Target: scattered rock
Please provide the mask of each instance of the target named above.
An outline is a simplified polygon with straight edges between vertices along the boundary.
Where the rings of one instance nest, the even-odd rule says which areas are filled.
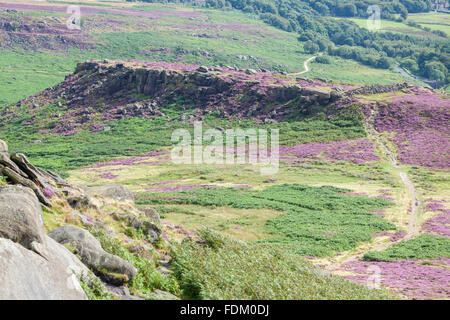
[[[161,260],[160,259],[159,264],[163,267],[170,267],[173,261],[172,259],[168,258],[169,259]]]
[[[365,86],[346,92],[346,94],[350,96],[354,95],[365,94],[375,94],[403,90],[401,89],[409,88],[411,85],[405,82],[405,83],[386,85],[377,85]]]
[[[154,291],[151,296],[151,299],[156,300],[181,300],[178,297],[168,292],[157,289],[157,290]]]
[[[20,186],[6,186],[0,188],[0,237],[8,239],[20,244],[27,249],[33,250],[34,242],[43,244],[44,232],[41,205],[33,191],[31,189]]]
[[[101,278],[107,282],[115,284],[121,284],[130,280],[135,276],[137,271],[136,268],[126,261],[119,257],[111,254],[104,251],[99,241],[86,230],[79,228],[75,226],[67,225],[51,231],[48,235],[60,244],[75,242],[76,244],[76,252],[73,252],[80,256],[82,262],[92,270]]]
[[[94,224],[94,222],[92,218],[88,216],[77,211],[73,211],[72,214],[72,215],[77,216],[81,219],[82,223],[86,225],[93,226]]]
[[[172,274],[172,271],[165,267],[161,267],[156,271],[159,273],[163,275],[167,275]]]
[[[96,193],[97,194],[102,195],[105,197],[111,198],[115,200],[123,202],[124,201],[134,201],[134,198],[132,192],[124,186],[122,185],[106,185],[98,187],[90,188],[91,191]]]
[[[119,221],[121,220],[126,222],[129,226],[137,230],[142,230],[147,237],[150,243],[154,243],[158,240],[162,233],[161,229],[156,223],[146,220],[143,221],[137,217],[129,214],[123,213],[119,213],[115,212],[117,213],[113,213],[113,218]]]
[[[87,298],[76,276],[70,266],[61,262],[60,260],[46,259],[27,249],[19,244],[7,239],[0,239],[0,300],[86,300]]]
[[[203,73],[207,73],[209,69],[207,68],[209,67],[201,66],[195,70],[198,72]]]
[[[140,210],[143,212],[144,212],[145,216],[151,220],[156,222],[159,224],[161,224],[160,215],[155,209],[151,208],[145,208]]]
[[[8,153],[8,147],[6,143],[7,142],[5,142],[2,140],[0,140],[0,153]]]
[[[150,243],[154,243],[158,240],[162,233],[162,232],[161,228],[156,225],[155,223],[148,221],[144,221],[143,224],[143,229],[148,238],[150,242]]]
[[[94,208],[96,207],[92,202],[91,198],[87,195],[82,193],[82,194],[73,195],[67,199],[68,204],[74,209],[81,209]]]
[[[116,286],[108,285],[107,283],[106,287],[109,292],[116,296],[121,300],[145,300],[145,299],[139,296],[133,295],[132,296],[129,290],[126,286]]]

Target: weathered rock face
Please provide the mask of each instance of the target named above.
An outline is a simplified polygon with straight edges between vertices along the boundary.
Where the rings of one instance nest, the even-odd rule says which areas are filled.
[[[6,143],[7,142],[5,142],[2,140],[0,140],[0,153],[8,153],[8,147]]]
[[[77,194],[67,198],[68,203],[72,208],[77,209],[82,209],[95,208],[95,206],[92,202],[92,201],[88,195],[81,193],[82,194]]]
[[[155,300],[179,300],[181,299],[172,294],[171,293],[160,290],[155,290],[152,294],[152,299]]]
[[[55,229],[47,234],[56,241],[61,244],[71,243],[74,242],[76,246],[76,254],[80,256],[83,263],[91,268],[95,273],[105,277],[115,284],[131,280],[136,275],[137,269],[126,261],[117,256],[108,253],[103,250],[99,241],[86,230],[80,228],[75,226],[68,225]],[[111,274],[116,274],[123,275],[123,277],[115,277]]]
[[[407,88],[412,87],[412,85],[407,83],[399,83],[401,84],[383,85],[378,85],[364,86],[347,92],[346,94],[352,96],[350,95],[365,94],[376,94],[389,92],[398,91]]]
[[[40,203],[31,189],[20,186],[6,186],[0,188],[0,238],[4,238],[9,239],[29,249],[33,249],[33,242],[43,244],[44,240],[44,231],[42,217],[42,211]]]
[[[7,145],[4,141],[0,140],[0,176],[6,177],[9,182],[16,185],[20,185],[31,189],[35,194],[41,203],[51,208],[52,205],[48,198],[54,195],[56,188],[69,185],[63,179],[56,174],[51,172],[47,172],[37,168],[29,162],[25,155],[16,153],[9,155]]]
[[[113,216],[114,220],[123,221],[128,225],[133,228],[137,230],[141,230],[147,237],[147,238],[150,243],[154,243],[158,240],[162,233],[161,227],[157,226],[161,223],[154,220],[145,218],[141,219],[136,216],[125,213],[114,213]]]
[[[225,118],[253,118],[261,120],[270,119],[274,121],[298,117],[316,112],[319,106],[325,106],[340,99],[341,94],[331,85],[316,81],[307,82],[282,75],[263,72],[237,70],[226,68],[212,68],[202,67],[194,70],[191,65],[181,67],[160,63],[142,63],[126,61],[91,61],[78,64],[74,74],[67,76],[65,81],[21,102],[15,107],[20,108],[32,105],[46,105],[50,103],[58,103],[62,106],[60,100],[65,100],[64,104],[70,112],[61,112],[58,123],[51,128],[54,133],[66,135],[75,133],[81,127],[100,131],[92,122],[91,111],[86,106],[94,107],[104,121],[115,120],[127,117],[138,117],[151,118],[164,115],[161,109],[175,102],[184,101],[186,105],[181,107],[188,109],[195,109],[194,118],[199,119],[210,113]],[[14,117],[14,107],[1,115]]]
[[[143,208],[142,211],[148,219],[149,219],[159,224],[161,223],[160,216],[160,215],[155,209],[151,208]]]
[[[90,188],[90,192],[91,191],[96,194],[119,201],[123,202],[124,201],[134,201],[134,198],[132,192],[124,186],[122,185],[106,185],[102,186]]]
[[[131,294],[129,290],[126,286],[116,286],[106,285],[106,287],[108,290],[110,292],[120,299],[121,300],[144,300],[144,298],[140,297],[141,296],[131,295]]]
[[[91,197],[83,188],[70,185],[55,173],[44,171],[33,166],[23,154],[8,154],[7,144],[0,140],[0,175],[6,177],[7,185],[0,187],[0,299],[87,299],[81,287],[80,279],[91,285],[95,279],[92,271],[104,281],[115,286],[120,286],[134,277],[138,271],[134,266],[117,256],[105,252],[99,241],[86,230],[73,226],[67,226],[56,229],[46,235],[44,229],[42,205],[52,206],[49,200],[54,198],[53,203],[59,208],[64,207],[67,214],[70,207],[79,209],[83,214],[72,210],[72,216],[76,212],[81,218],[86,217],[86,223],[96,228],[108,228],[101,219],[96,219],[95,224],[86,213],[87,210],[102,213],[98,206],[102,203],[113,204],[119,211],[123,210],[135,214],[136,219],[129,222],[148,234],[149,241],[155,241],[159,238],[161,231],[153,222],[139,220],[140,212],[132,205],[133,194],[123,186],[115,185],[100,188],[101,194],[93,192]],[[140,297],[132,296],[124,287],[121,293],[114,293],[123,299],[141,299]]]
[[[0,188],[0,299],[87,299],[81,287],[78,279],[89,274],[89,270],[71,253],[44,233],[41,204],[35,194],[31,189],[21,186],[8,185]]]
[[[7,239],[0,239],[0,300],[85,300],[87,298],[76,276],[69,265],[53,259],[48,260],[32,251],[28,250],[19,244]],[[66,249],[62,247],[57,250]]]

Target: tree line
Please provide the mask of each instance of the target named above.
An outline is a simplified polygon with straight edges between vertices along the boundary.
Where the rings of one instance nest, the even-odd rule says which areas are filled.
[[[380,6],[381,18],[400,21],[406,20],[408,13],[429,12],[432,8],[431,0],[410,0],[388,1],[360,0],[229,0],[204,0],[203,5],[210,8],[221,9],[234,9],[251,14],[257,15],[262,21],[277,28],[290,32],[295,32],[299,34],[298,40],[302,42],[305,51],[313,54],[318,52],[322,52],[348,59],[352,59],[369,66],[386,69],[398,64],[413,74],[433,80],[450,82],[450,44],[444,33],[437,31],[435,39],[389,32],[372,32],[359,26],[353,22],[345,19],[337,19],[333,17],[369,17],[368,6],[376,4]],[[196,3],[192,0],[143,0],[147,2],[155,2]]]

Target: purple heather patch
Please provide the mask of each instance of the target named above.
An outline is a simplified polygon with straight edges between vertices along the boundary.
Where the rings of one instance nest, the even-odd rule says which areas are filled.
[[[130,157],[122,159],[117,159],[106,162],[96,164],[91,166],[90,168],[98,168],[123,165],[124,166],[130,166],[146,164],[163,164],[166,162],[161,159],[156,160],[158,161],[149,161],[151,158],[162,155],[166,155],[169,153],[166,151],[158,151],[156,152],[151,152],[144,154],[140,156]]]
[[[169,181],[156,182],[148,184],[146,185],[151,186],[165,185],[178,182],[181,180],[167,180]]]
[[[157,193],[162,193],[179,191],[190,190],[198,189],[203,188],[209,188],[216,187],[216,185],[209,185],[206,184],[202,185],[183,185],[167,187],[153,188],[147,190],[147,191]]]
[[[447,203],[445,200],[439,201],[440,200],[426,199],[426,211],[441,212],[436,216],[428,220],[421,226],[424,231],[445,237],[450,238],[450,209],[445,209],[443,203]]]
[[[386,199],[384,200],[394,201],[394,198],[391,197],[383,194],[384,195],[378,195],[377,198]]]
[[[406,232],[400,231],[395,233],[391,236],[391,237],[390,241],[392,242],[396,242],[400,240],[401,239],[402,239],[406,236]]]
[[[344,276],[348,279],[362,284],[366,284],[369,277],[374,275],[368,271],[368,268],[374,265],[379,267],[381,271],[380,278],[382,285],[413,299],[424,299],[447,298],[450,296],[450,288],[448,285],[450,278],[450,272],[448,268],[450,265],[450,258],[442,258],[427,262],[420,260],[400,260],[392,262],[376,262],[354,261],[348,262],[342,265],[342,269],[357,274],[353,276]]]
[[[341,193],[341,195],[352,196],[361,196],[368,197],[370,196],[366,193]]]
[[[375,211],[371,211],[371,213],[375,213],[376,214],[382,218],[384,217],[384,211],[380,210],[373,210]]]
[[[80,10],[84,15],[90,15],[98,13],[104,13],[119,14],[136,16],[140,16],[150,18],[154,18],[160,15],[172,15],[180,17],[198,17],[204,14],[200,12],[185,11],[179,10],[159,10],[143,11],[128,9],[113,9],[97,7],[81,7]],[[66,13],[67,8],[66,6],[44,5],[24,4],[20,4],[0,3],[1,7],[6,9],[10,9],[22,11],[36,11],[34,10],[53,12],[59,12]]]
[[[395,133],[393,140],[398,149],[398,157],[399,161],[406,164],[417,165],[434,169],[448,169],[450,166],[450,144],[449,140],[450,130],[448,124],[450,120],[450,101],[447,96],[441,96],[428,90],[417,88],[411,89],[409,94],[396,96],[386,106],[381,106],[375,120],[375,126],[378,131],[385,132]]]
[[[379,157],[375,155],[375,150],[372,142],[366,138],[345,140],[324,143],[314,143],[301,144],[294,146],[284,146],[280,147],[280,154],[285,155],[282,159],[284,159],[294,163],[306,159],[318,159],[322,156],[326,160],[334,161],[339,160],[348,161],[359,164],[365,163],[371,161],[375,161],[379,160]]]
[[[48,188],[44,188],[43,191],[44,196],[48,198],[52,198],[54,196],[54,192],[50,189]]]
[[[167,229],[175,231],[180,234],[186,235],[189,236],[195,236],[195,232],[194,232],[190,230],[186,229],[179,225],[167,222],[163,222],[163,225],[167,227]]]
[[[375,234],[375,237],[389,236],[391,242],[396,242],[402,239],[406,236],[406,233],[402,231],[397,232],[393,233],[387,231],[383,231]]]
[[[117,178],[118,176],[119,175],[115,175],[109,172],[105,172],[107,173],[100,174],[99,177],[105,179],[112,179],[110,180]]]

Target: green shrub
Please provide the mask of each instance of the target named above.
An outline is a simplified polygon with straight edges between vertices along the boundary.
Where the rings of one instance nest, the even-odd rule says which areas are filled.
[[[132,294],[143,294],[149,296],[154,290],[158,289],[166,291],[176,295],[180,295],[178,284],[176,280],[173,277],[160,274],[157,270],[156,266],[153,261],[130,252],[123,246],[119,240],[109,237],[107,234],[100,230],[91,230],[91,232],[101,243],[104,250],[110,253],[118,256],[132,264],[138,271],[135,277],[127,284]]]
[[[332,62],[331,58],[328,56],[318,56],[315,60],[315,62],[323,64],[331,64]]]
[[[95,277],[92,277],[88,279],[81,279],[80,283],[89,300],[110,300],[114,297],[113,296],[110,292],[108,292],[104,284],[99,278]]]
[[[244,243],[227,237],[208,229],[203,229],[196,232],[201,238],[199,242],[185,241],[174,248],[174,270],[185,298],[190,299],[290,299],[294,300],[309,299],[382,299],[393,298],[386,291],[374,290],[325,273],[317,269],[310,263],[290,253],[258,245]]]
[[[355,248],[359,243],[371,240],[374,233],[386,230],[394,230],[395,226],[369,211],[382,208],[390,204],[390,202],[379,198],[370,198],[362,196],[347,196],[342,194],[350,190],[341,189],[328,186],[318,187],[312,187],[295,184],[283,184],[269,187],[261,191],[253,191],[230,188],[204,188],[195,190],[167,193],[159,196],[151,193],[142,193],[137,196],[137,203],[141,205],[173,203],[198,205],[210,207],[231,207],[241,209],[261,209],[266,208],[281,211],[286,213],[276,218],[266,222],[266,228],[275,237],[259,242],[267,245],[283,247],[302,255],[319,256],[330,256],[336,251],[341,251]],[[173,199],[167,201],[172,195]]]
[[[364,260],[369,261],[390,261],[404,259],[435,259],[441,257],[450,258],[450,239],[448,238],[433,235],[425,234],[412,239],[400,242],[383,251],[377,252],[369,252],[364,255]]]

